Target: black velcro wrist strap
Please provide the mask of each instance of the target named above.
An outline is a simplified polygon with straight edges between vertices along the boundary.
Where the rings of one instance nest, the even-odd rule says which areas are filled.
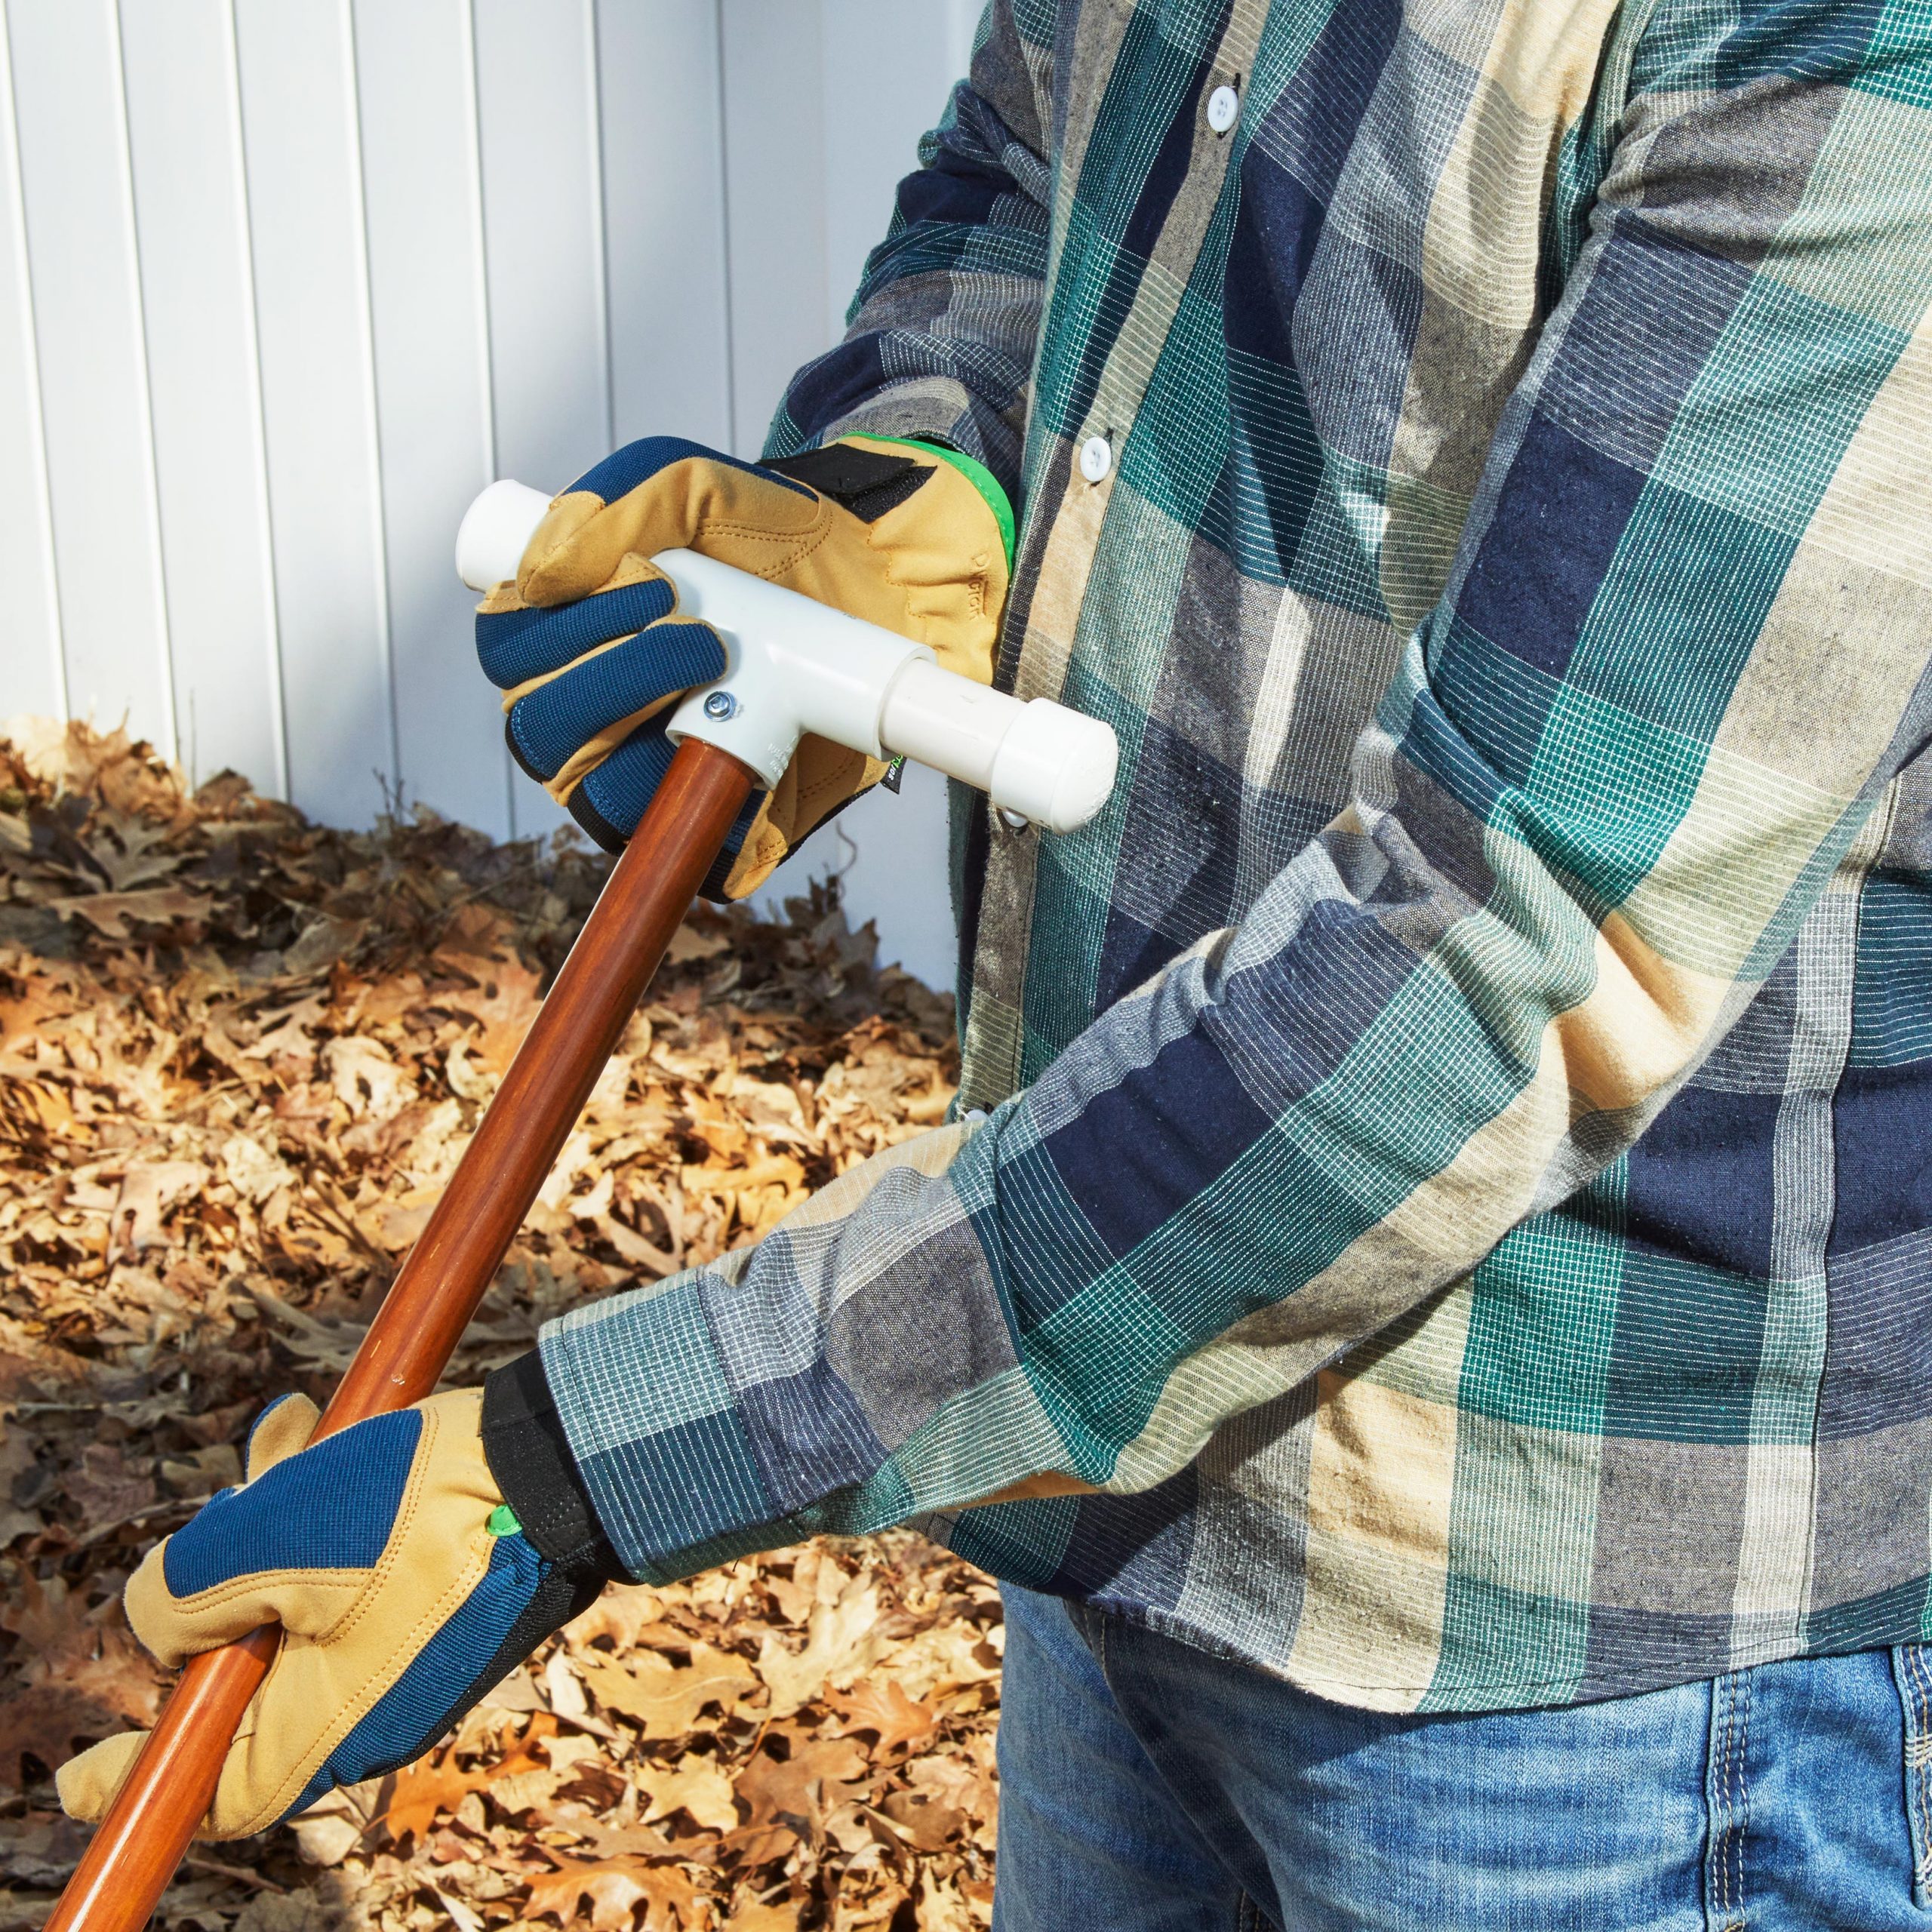
[[[928,480],[931,468],[912,459],[848,445],[835,443],[785,458],[766,460],[763,466],[828,497],[865,523],[872,523],[906,500]]]
[[[485,1378],[481,1433],[486,1461],[506,1503],[516,1515],[527,1539],[542,1555],[577,1576],[613,1581],[626,1574],[602,1529],[579,1475],[537,1352],[533,1350],[488,1374]]]

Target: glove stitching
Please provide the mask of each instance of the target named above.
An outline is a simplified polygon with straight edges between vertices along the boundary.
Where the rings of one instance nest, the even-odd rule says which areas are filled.
[[[860,784],[857,792],[851,791],[843,778],[835,775],[823,776],[807,783],[801,783],[795,795],[801,823],[810,821],[815,829],[817,820],[814,815],[820,800],[829,798],[857,795],[872,787],[864,782],[866,765],[880,762],[864,758],[864,754],[859,755],[864,761],[860,765]]]
[[[265,1596],[272,1590],[293,1583],[327,1592],[347,1591],[352,1595],[365,1588],[374,1570],[342,1567],[320,1569],[287,1566],[272,1571],[251,1571],[186,1597],[169,1595],[169,1604],[185,1617],[198,1618],[225,1608],[235,1601],[258,1595]],[[235,1639],[217,1636],[202,1647],[218,1648]],[[149,1651],[165,1663],[168,1660],[149,1644]],[[182,1658],[200,1654],[194,1650],[180,1653]]]
[[[910,593],[917,589],[943,587],[928,585],[915,585],[895,574],[893,559],[901,553],[901,546],[896,543],[888,547],[879,540],[893,520],[891,512],[874,525],[865,526],[866,543],[882,559],[882,573],[887,582],[905,593],[909,617],[913,617]],[[986,587],[991,569],[991,552],[983,549],[969,557],[972,574],[950,581],[968,593],[971,617],[983,620],[989,610]],[[933,468],[958,476],[950,465],[935,462]],[[916,614],[922,623],[929,621],[929,614]],[[930,643],[931,639],[921,636],[918,641]]]
[[[545,518],[555,512],[560,504],[573,499],[589,501],[596,506],[561,534],[539,560],[526,568],[527,558],[521,565],[512,583],[519,584],[525,575],[535,576],[546,568],[565,552],[591,524],[612,506],[590,492],[571,490],[554,499]]]
[[[435,1458],[436,1444],[441,1429],[442,1415],[433,1398],[420,1404],[424,1429],[384,1549],[368,1574],[368,1583],[359,1601],[348,1606],[340,1619],[314,1641],[334,1643],[353,1630],[358,1619],[398,1565],[401,1549],[411,1531]]]
[[[321,1764],[383,1697],[392,1690],[429,1640],[467,1597],[488,1570],[488,1560],[472,1548],[469,1559],[430,1607],[418,1617],[401,1646],[405,1661],[385,1682],[384,1673],[395,1662],[395,1651],[374,1667],[335,1713],[335,1721],[316,1735],[275,1789],[275,1796],[236,1836],[247,1836],[266,1828],[282,1814]],[[285,1652],[280,1652],[260,1695],[265,1700]],[[332,1638],[304,1640],[318,1649],[334,1641]]]
[[[473,1589],[488,1567],[488,1557],[477,1548],[472,1537],[469,1555],[444,1591],[416,1620],[400,1644],[393,1646],[336,1714],[337,1722],[325,1727],[276,1789],[276,1801],[240,1835],[263,1829],[281,1815],[323,1761],[368,1711],[398,1683],[429,1639]],[[443,1418],[432,1401],[422,1405],[426,1439],[419,1447],[383,1555],[368,1574],[369,1586],[328,1630],[306,1641],[320,1649],[341,1643],[377,1595],[378,1583],[395,1571],[415,1518],[421,1491],[426,1486]],[[386,1682],[380,1680],[400,1650],[405,1661]],[[315,1747],[318,1741],[325,1746],[318,1756]]]
[[[516,580],[512,578],[491,591],[475,608],[478,616],[511,615],[517,613],[560,610],[589,598],[654,581],[663,581],[671,589],[675,609],[675,586],[662,570],[641,552],[627,550],[605,580],[580,597],[565,599],[561,603],[536,603],[526,601],[518,589]],[[626,566],[635,562],[636,570],[627,572]]]
[[[361,1573],[361,1585],[334,1622],[312,1633],[306,1640],[321,1645],[335,1643],[354,1630],[359,1617],[397,1567],[401,1546],[408,1539],[433,1457],[441,1418],[432,1402],[422,1404],[423,1429],[386,1542],[375,1564]]]
[[[749,572],[769,582],[814,556],[829,535],[832,526],[829,517],[819,524],[799,533],[774,533],[768,527],[746,522],[706,520],[700,523],[694,537],[720,536],[758,538],[770,541],[776,536],[795,538],[799,547],[791,554]]]

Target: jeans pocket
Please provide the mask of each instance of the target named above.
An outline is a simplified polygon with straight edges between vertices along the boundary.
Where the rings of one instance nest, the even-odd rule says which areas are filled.
[[[1894,1647],[1891,1652],[1892,1666],[1903,1713],[1903,1788],[1913,1865],[1913,1902],[1921,1911],[1932,1906],[1932,1647],[1916,1644]]]

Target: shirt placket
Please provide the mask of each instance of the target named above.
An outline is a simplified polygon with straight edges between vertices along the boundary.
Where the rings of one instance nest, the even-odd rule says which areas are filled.
[[[1113,340],[1084,417],[1040,472],[1055,479],[1059,494],[1042,544],[1038,577],[1017,660],[1014,690],[1022,698],[1061,698],[1124,448],[1241,146],[1243,80],[1251,73],[1269,10],[1268,0],[1235,0],[1193,100],[1194,136],[1189,167],[1154,246],[1129,312]],[[1022,1083],[1026,978],[1030,958],[1040,832],[1005,823],[990,806],[979,808],[989,814],[986,863],[971,978],[971,993],[961,1068],[961,1105],[989,1108],[1014,1092]]]

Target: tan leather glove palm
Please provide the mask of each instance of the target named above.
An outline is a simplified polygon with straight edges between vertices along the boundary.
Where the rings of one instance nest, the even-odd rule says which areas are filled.
[[[619,451],[557,497],[526,549],[515,582],[500,586],[478,609],[479,654],[506,695],[512,750],[600,841],[614,850],[629,835],[669,759],[662,721],[682,692],[718,675],[723,660],[707,628],[679,617],[649,558],[670,547],[689,547],[929,645],[944,668],[989,682],[1011,570],[1011,514],[998,484],[976,463],[930,446],[854,435],[780,463],[748,465],[676,438],[649,438]],[[808,736],[779,786],[757,803],[706,889],[733,899],[755,890],[794,844],[885,771],[878,761]]]

